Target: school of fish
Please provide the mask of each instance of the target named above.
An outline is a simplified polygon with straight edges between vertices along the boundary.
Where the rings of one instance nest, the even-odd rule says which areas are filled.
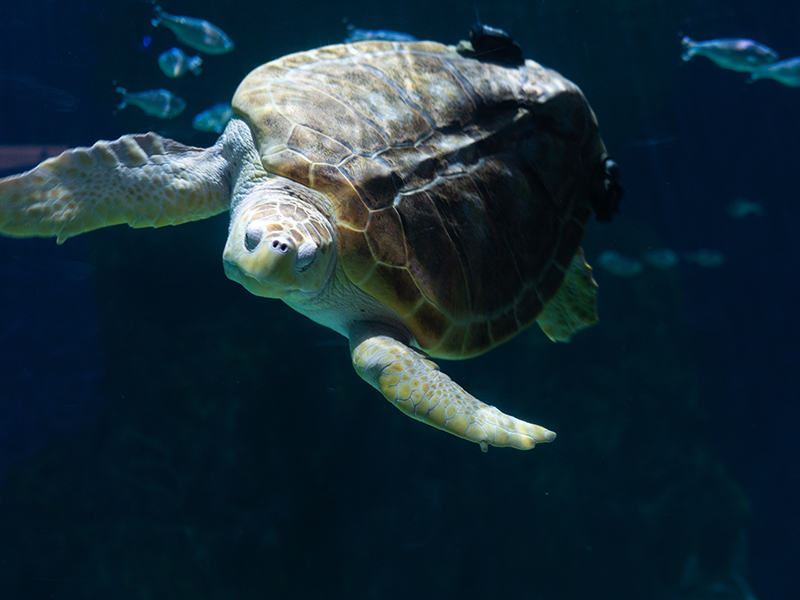
[[[725,38],[696,41],[685,35],[681,40],[683,51],[681,58],[686,62],[697,56],[706,57],[718,66],[725,69],[750,74],[746,82],[751,83],[761,79],[771,79],[790,87],[800,87],[800,57],[781,60],[777,52],[765,45],[750,39],[740,38]],[[706,248],[679,253],[669,248],[648,249],[638,257],[629,256],[614,250],[604,250],[597,256],[597,262],[603,270],[619,277],[634,277],[644,272],[646,266],[662,270],[672,269],[680,263],[682,257],[684,261],[700,267],[711,269],[723,266],[727,259],[721,250]],[[764,215],[764,208],[760,202],[743,198],[736,198],[727,204],[726,211],[731,219],[743,219],[752,216],[760,217]],[[646,142],[631,144],[642,146]]]
[[[160,6],[155,5],[155,17],[150,21],[153,27],[163,26],[172,31],[180,42],[197,51],[211,55],[218,55],[230,52],[234,49],[234,43],[228,35],[218,27],[203,19],[174,15],[165,12]],[[187,101],[166,89],[152,89],[139,92],[130,92],[121,86],[115,90],[122,95],[121,100],[117,106],[118,111],[129,105],[137,106],[148,115],[163,119],[171,119],[182,113],[186,107]],[[184,51],[176,46],[162,52],[158,58],[158,66],[166,76],[173,79],[181,77],[188,71],[200,76],[203,60],[200,56],[188,57]],[[196,115],[193,124],[194,128],[201,131],[220,133],[233,115],[229,104],[226,109],[221,105],[216,105]]]
[[[739,72],[750,73],[750,77],[746,80],[749,84],[762,79],[772,79],[790,87],[800,87],[800,56],[779,61],[779,54],[770,48],[758,42],[749,39],[735,38],[714,39],[706,41],[696,41],[684,36],[681,41],[684,51],[681,58],[685,61],[689,61],[695,56],[704,56],[722,68]]]
[[[597,256],[597,262],[602,269],[613,275],[620,277],[634,277],[644,272],[646,267],[650,267],[660,270],[668,270],[674,268],[681,262],[681,258],[686,262],[703,268],[714,269],[723,266],[727,259],[723,252],[717,249],[703,248],[696,250],[678,252],[670,248],[652,248],[643,252],[637,257],[630,256],[614,250],[604,250]],[[763,217],[765,213],[763,204],[759,201],[738,197],[727,203],[725,210],[730,218],[738,220],[753,217]]]

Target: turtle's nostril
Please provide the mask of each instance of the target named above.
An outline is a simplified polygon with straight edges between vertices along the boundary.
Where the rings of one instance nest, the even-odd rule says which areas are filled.
[[[247,251],[250,252],[254,251],[261,241],[263,234],[263,230],[260,228],[252,227],[248,227],[245,232],[244,239],[244,245]]]
[[[286,253],[289,248],[288,244],[284,241],[279,239],[274,239],[271,244],[273,249],[277,250],[282,253]]]

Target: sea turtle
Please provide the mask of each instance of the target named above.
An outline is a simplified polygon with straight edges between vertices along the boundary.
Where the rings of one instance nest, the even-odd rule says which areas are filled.
[[[475,356],[505,342],[535,320],[552,340],[564,340],[595,321],[595,283],[580,247],[585,225],[593,210],[601,220],[610,218],[621,195],[615,164],[607,158],[594,115],[579,88],[556,72],[529,60],[497,56],[463,42],[457,48],[433,42],[368,41],[324,47],[288,55],[256,68],[240,83],[231,103],[236,114],[214,146],[206,149],[189,147],[156,134],[130,135],[67,151],[25,173],[0,180],[0,234],[17,237],[56,236],[58,243],[83,232],[124,222],[133,227],[176,225],[230,211],[229,234],[223,256],[225,274],[259,297],[280,298],[297,311],[347,337],[355,370],[399,409],[418,420],[479,444],[528,449],[554,439],[554,432],[509,416],[475,398],[444,374],[430,358],[461,359]]]

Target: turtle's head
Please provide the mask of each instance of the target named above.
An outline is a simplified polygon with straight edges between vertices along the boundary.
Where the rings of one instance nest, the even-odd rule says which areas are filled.
[[[223,256],[225,271],[228,278],[239,282],[254,295],[298,301],[316,295],[326,285],[334,263],[334,241],[333,228],[324,214],[311,201],[315,192],[283,178],[270,178],[254,186],[234,208],[228,237]]]

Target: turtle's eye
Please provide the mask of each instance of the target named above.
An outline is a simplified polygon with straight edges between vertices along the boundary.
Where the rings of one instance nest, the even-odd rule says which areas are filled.
[[[298,248],[295,268],[298,272],[302,272],[311,267],[316,258],[318,248],[313,242],[307,241]]]
[[[243,242],[245,247],[248,252],[254,251],[261,241],[263,236],[263,229],[256,227],[247,227],[245,233]]]

